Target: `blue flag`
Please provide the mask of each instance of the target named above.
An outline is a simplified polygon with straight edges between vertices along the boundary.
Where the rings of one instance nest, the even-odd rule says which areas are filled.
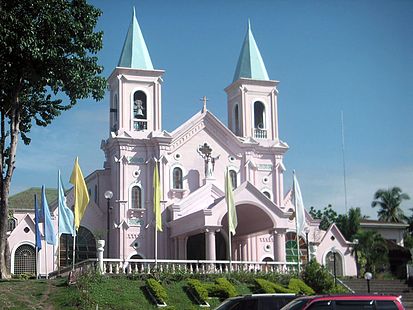
[[[42,189],[42,201],[41,199],[43,213],[44,217],[44,229],[45,241],[49,244],[55,245],[56,243],[56,237],[52,221],[51,218],[50,211],[46,198],[45,187],[43,184]]]
[[[37,195],[34,195],[34,199],[35,215],[35,244],[37,251],[38,251],[42,248],[40,230],[39,227],[39,222],[40,218],[39,213],[37,201]]]
[[[73,236],[75,235],[74,230],[74,216],[72,211],[67,207],[66,203],[66,199],[64,195],[64,192],[62,184],[60,170],[58,172],[58,230],[59,236],[62,234],[69,234]]]

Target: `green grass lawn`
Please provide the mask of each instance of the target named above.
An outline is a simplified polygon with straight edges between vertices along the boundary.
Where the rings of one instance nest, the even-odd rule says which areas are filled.
[[[65,279],[49,280],[22,280],[0,281],[0,309],[96,309],[96,305],[101,309],[157,309],[150,299],[145,289],[143,280],[133,280],[126,277],[100,277],[94,278],[80,286],[66,286]],[[186,285],[186,281],[180,281],[163,283],[166,289],[169,297],[167,309],[185,310],[186,309],[201,309],[193,300],[187,290]],[[239,294],[247,294],[251,293],[251,289],[247,284],[241,283],[236,283],[235,285]],[[208,301],[213,309],[220,304],[220,300],[216,298],[211,298]]]

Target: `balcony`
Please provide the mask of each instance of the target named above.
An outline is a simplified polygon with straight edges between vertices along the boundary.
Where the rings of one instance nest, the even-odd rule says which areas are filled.
[[[146,130],[147,128],[147,121],[141,121],[143,120],[137,121],[135,120],[133,123],[133,127],[135,131],[139,131]]]
[[[267,139],[267,130],[264,129],[254,128],[254,138],[263,139]]]

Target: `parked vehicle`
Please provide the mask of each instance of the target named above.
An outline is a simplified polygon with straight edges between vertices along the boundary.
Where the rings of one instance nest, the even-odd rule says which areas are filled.
[[[226,299],[222,304],[218,306],[215,310],[276,310],[280,309],[291,301],[298,297],[293,294],[253,294],[251,295],[247,295],[234,297]]]
[[[378,295],[374,294],[368,295],[335,295],[313,296],[300,297],[292,301],[280,310],[356,310],[365,310],[369,309],[376,310],[401,310],[405,309],[401,301],[401,296],[391,295]]]

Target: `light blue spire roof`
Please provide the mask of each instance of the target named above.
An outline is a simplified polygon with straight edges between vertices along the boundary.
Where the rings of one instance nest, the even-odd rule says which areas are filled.
[[[270,80],[262,58],[255,40],[251,30],[250,22],[248,19],[248,27],[247,31],[237,65],[233,80],[234,82],[240,78],[248,78],[260,80]]]
[[[135,14],[135,8],[133,8],[133,13],[132,20],[130,24],[124,44],[119,61],[118,67],[125,67],[129,68],[138,69],[154,70],[153,66],[148,50]]]

